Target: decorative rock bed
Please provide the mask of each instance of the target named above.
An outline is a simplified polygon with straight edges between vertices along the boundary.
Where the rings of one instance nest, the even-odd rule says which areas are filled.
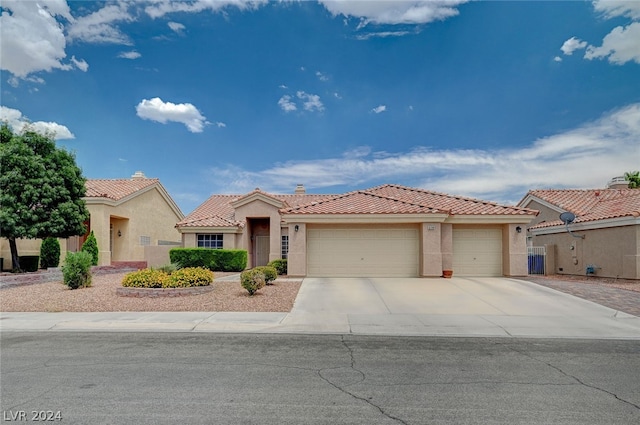
[[[197,286],[199,287],[177,288],[146,288],[126,287],[116,288],[116,294],[123,297],[146,298],[175,297],[198,295],[213,291],[214,287],[212,286]]]

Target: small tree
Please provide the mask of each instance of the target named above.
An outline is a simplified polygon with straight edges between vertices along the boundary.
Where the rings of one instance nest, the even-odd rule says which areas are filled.
[[[634,189],[640,188],[640,171],[636,171],[632,172],[625,172],[624,176],[625,180],[629,182],[628,185],[629,188]]]
[[[50,267],[58,267],[60,258],[60,244],[57,238],[52,238],[50,237],[43,240],[40,250],[40,264],[41,268],[46,269]]]
[[[12,259],[12,270],[21,271],[16,241],[21,238],[32,239],[51,237],[65,238],[83,234],[87,231],[83,223],[90,217],[83,198],[86,192],[85,180],[72,154],[56,146],[53,135],[38,134],[27,127],[21,134],[15,134],[5,122],[0,127],[0,225],[3,237],[8,238]]]
[[[82,246],[81,251],[89,253],[91,255],[92,265],[98,265],[99,256],[99,252],[98,248],[97,241],[92,230],[89,235],[85,241]]]

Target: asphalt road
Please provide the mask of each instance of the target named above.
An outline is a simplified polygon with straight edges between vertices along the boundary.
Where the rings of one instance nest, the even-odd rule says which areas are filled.
[[[375,337],[344,335],[285,335],[247,334],[4,332],[0,336],[1,409],[3,423],[30,423],[34,417],[40,422],[72,424],[581,424],[640,424],[640,341],[543,339],[392,337]]]

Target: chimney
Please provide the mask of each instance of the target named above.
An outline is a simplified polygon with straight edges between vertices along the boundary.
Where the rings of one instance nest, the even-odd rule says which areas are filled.
[[[137,180],[146,179],[146,178],[145,174],[141,171],[136,171],[131,177],[132,180]]]
[[[303,184],[297,184],[296,188],[294,193],[297,194],[305,194],[306,192],[306,190]]]

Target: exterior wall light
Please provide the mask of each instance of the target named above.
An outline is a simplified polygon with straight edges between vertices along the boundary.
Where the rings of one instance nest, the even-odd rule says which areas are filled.
[[[519,233],[521,233],[522,232],[522,228],[519,226],[516,227],[516,232]]]
[[[120,237],[122,236],[121,230],[118,230],[117,234],[119,238]]]
[[[295,225],[294,227],[294,231],[297,232],[299,231],[299,225]]]

